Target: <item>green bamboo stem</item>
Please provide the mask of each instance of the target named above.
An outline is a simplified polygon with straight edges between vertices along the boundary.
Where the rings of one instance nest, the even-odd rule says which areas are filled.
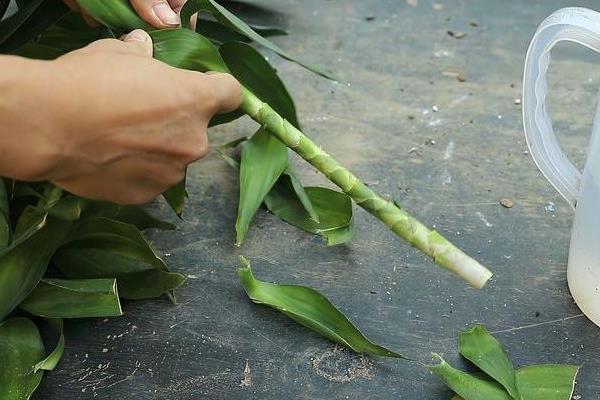
[[[361,207],[379,219],[393,232],[432,258],[437,264],[458,275],[474,287],[481,288],[493,276],[489,270],[455,246],[435,230],[431,230],[396,204],[383,198],[363,183],[353,174],[290,123],[284,119],[267,104],[263,102],[248,90],[244,90],[243,99],[241,109],[272,134],[321,172],[357,203]]]

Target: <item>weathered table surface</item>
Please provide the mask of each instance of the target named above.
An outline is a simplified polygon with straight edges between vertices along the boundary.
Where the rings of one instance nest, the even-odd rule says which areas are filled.
[[[361,327],[370,338],[428,363],[431,351],[442,353],[450,362],[462,365],[456,354],[457,332],[476,322],[485,323],[505,345],[516,364],[547,363],[574,363],[582,366],[576,392],[584,399],[596,399],[600,393],[600,329],[584,318],[568,294],[565,271],[573,212],[538,172],[526,150],[518,103],[525,50],[537,24],[554,10],[567,5],[593,5],[595,1],[397,0],[263,1],[285,13],[292,36],[275,39],[283,47],[307,61],[331,67],[345,84],[319,79],[296,66],[271,56],[295,97],[306,131],[379,191],[394,198],[493,269],[497,275],[486,289],[477,292],[441,269],[394,236],[364,211],[356,209],[356,236],[350,244],[328,249],[320,238],[303,233],[261,210],[242,249],[233,247],[237,192],[236,175],[214,153],[191,169],[189,203],[179,231],[152,235],[173,269],[189,275],[189,281],[179,292],[179,305],[163,300],[126,303],[122,319],[74,321],[67,324],[67,351],[57,371],[47,374],[36,399],[63,399],[448,399],[451,393],[418,363],[357,356],[337,347],[272,310],[249,303],[235,275],[238,253],[252,259],[257,277],[270,281],[305,284],[323,292]],[[578,163],[583,162],[600,80],[600,58],[573,46],[561,46],[551,69],[551,108],[563,145]],[[247,120],[211,133],[214,146],[253,131],[253,125]],[[309,168],[301,167],[306,182],[325,182]],[[462,82],[444,71],[460,71],[467,80]],[[510,210],[499,204],[501,197],[515,201]],[[449,36],[447,30],[466,32],[462,40]]]

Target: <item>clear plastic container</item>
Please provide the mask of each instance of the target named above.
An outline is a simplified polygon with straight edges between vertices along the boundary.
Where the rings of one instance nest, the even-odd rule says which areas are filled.
[[[565,41],[574,42],[600,52],[600,13],[587,9],[574,7],[558,10],[546,19],[538,28],[529,47],[525,64],[523,91],[523,117],[525,134],[530,151],[538,167],[548,180],[575,210],[575,216],[569,252],[567,276],[570,291],[577,304],[585,315],[600,327],[600,102],[594,121],[588,153],[583,172],[579,171],[562,151],[555,136],[546,104],[547,84],[546,74],[550,61],[550,51],[558,42]]]

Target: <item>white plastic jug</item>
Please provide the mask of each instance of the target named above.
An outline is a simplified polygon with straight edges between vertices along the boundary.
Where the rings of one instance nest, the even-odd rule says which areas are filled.
[[[575,217],[571,239],[568,263],[567,276],[570,291],[577,304],[586,316],[600,327],[600,103],[595,118],[587,158],[583,173],[576,168],[560,148],[553,130],[545,101],[547,90],[546,74],[550,61],[550,51],[556,43],[563,41],[576,42],[600,53],[600,13],[585,8],[565,8],[555,12],[538,27],[528,50],[525,65],[523,93],[523,116],[525,133],[530,152],[542,173],[575,210]]]

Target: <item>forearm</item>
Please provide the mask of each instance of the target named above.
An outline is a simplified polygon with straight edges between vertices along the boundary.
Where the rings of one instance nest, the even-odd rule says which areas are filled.
[[[0,94],[0,162],[0,176],[11,177],[24,180],[43,180],[52,160],[60,146],[53,138],[57,128],[59,115],[55,112],[57,108],[56,99],[60,94],[56,89],[57,82],[51,68],[52,62],[32,60],[14,56],[0,56]]]

